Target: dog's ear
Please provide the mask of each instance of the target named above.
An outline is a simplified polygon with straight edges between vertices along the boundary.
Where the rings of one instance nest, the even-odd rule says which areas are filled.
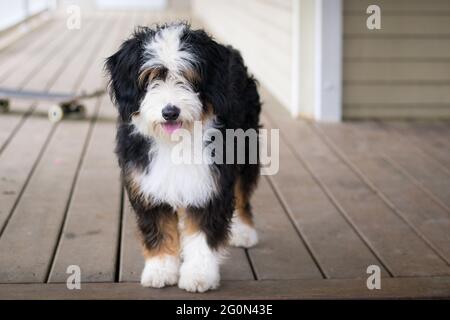
[[[232,109],[234,104],[229,97],[235,96],[233,90],[242,90],[242,88],[235,88],[229,83],[238,83],[238,79],[246,79],[246,71],[239,53],[230,47],[226,47],[218,43],[210,36],[202,30],[196,30],[191,33],[189,39],[192,48],[194,48],[196,54],[199,58],[198,70],[201,80],[200,90],[202,99],[205,106],[211,106],[215,115],[223,122],[233,117],[233,113],[237,111]]]
[[[139,74],[142,61],[143,47],[142,40],[135,34],[133,37],[125,41],[117,52],[111,56],[107,58],[105,66],[106,70],[109,75],[109,89],[111,97],[115,102],[118,107],[121,119],[126,122],[130,121],[131,115],[139,109],[139,103],[145,91],[139,85]]]

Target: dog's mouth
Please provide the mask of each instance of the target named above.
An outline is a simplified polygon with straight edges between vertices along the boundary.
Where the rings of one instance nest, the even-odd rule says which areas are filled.
[[[167,134],[171,134],[176,130],[182,127],[182,122],[180,121],[168,121],[161,124],[161,125],[163,129]]]

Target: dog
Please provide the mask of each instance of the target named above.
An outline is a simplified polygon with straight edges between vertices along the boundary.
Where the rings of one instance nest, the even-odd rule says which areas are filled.
[[[203,127],[216,130],[226,136],[226,130],[260,130],[259,119],[261,107],[257,81],[248,71],[239,52],[230,46],[220,44],[204,31],[192,29],[188,23],[179,22],[149,27],[138,27],[129,39],[123,42],[118,51],[106,59],[105,67],[109,77],[109,88],[111,97],[118,110],[116,142],[116,151],[123,181],[131,204],[137,216],[137,224],[142,240],[145,266],[141,276],[141,285],[158,288],[178,284],[179,288],[192,292],[202,292],[218,288],[220,281],[220,264],[224,249],[229,244],[241,247],[251,247],[257,243],[258,237],[254,225],[250,200],[260,174],[259,157],[255,163],[246,162],[228,161],[224,163],[173,163],[171,156],[175,144],[171,137],[180,129],[192,132],[195,122],[201,123]],[[224,146],[230,142],[229,138],[223,140],[221,152],[230,152]],[[252,146],[245,144],[245,152],[250,153]],[[212,142],[207,139],[202,142],[203,147]]]

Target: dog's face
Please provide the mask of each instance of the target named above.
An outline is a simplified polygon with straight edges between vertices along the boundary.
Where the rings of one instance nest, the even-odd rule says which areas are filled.
[[[154,136],[167,136],[180,127],[189,128],[193,122],[201,119],[203,108],[196,83],[199,79],[198,73],[196,69],[197,59],[188,42],[186,27],[182,24],[167,27],[158,31],[145,46],[144,53],[144,63],[141,67],[139,79],[140,85],[144,87],[146,91],[145,95],[140,104],[139,113],[134,116],[132,121],[141,133],[148,133]]]
[[[200,121],[208,111],[206,105],[210,105],[207,101],[208,95],[205,84],[208,74],[213,74],[211,67],[215,63],[209,63],[212,54],[217,56],[212,58],[220,61],[220,56],[213,52],[215,43],[211,38],[201,31],[193,31],[184,23],[160,26],[155,29],[143,28],[138,29],[133,36],[122,45],[119,51],[107,60],[107,69],[111,76],[111,92],[118,105],[122,121],[131,122],[136,128],[140,134],[161,138],[167,138],[178,128],[191,129],[194,121]]]

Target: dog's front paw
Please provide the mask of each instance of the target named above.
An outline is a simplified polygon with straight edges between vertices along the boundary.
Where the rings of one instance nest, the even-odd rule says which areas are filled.
[[[231,233],[229,241],[229,244],[236,247],[250,248],[258,243],[258,235],[256,229],[252,226],[243,222],[238,217],[233,217],[231,229]]]
[[[182,264],[180,271],[180,276],[178,284],[179,288],[184,289],[190,292],[204,292],[210,290],[219,288],[220,278],[219,267],[217,263],[217,265],[196,263],[195,261],[190,261]]]
[[[163,256],[161,257],[156,257],[146,260],[145,266],[143,271],[141,275],[141,285],[145,287],[161,288],[165,286],[175,285],[178,281],[179,273],[179,258],[172,256]]]

